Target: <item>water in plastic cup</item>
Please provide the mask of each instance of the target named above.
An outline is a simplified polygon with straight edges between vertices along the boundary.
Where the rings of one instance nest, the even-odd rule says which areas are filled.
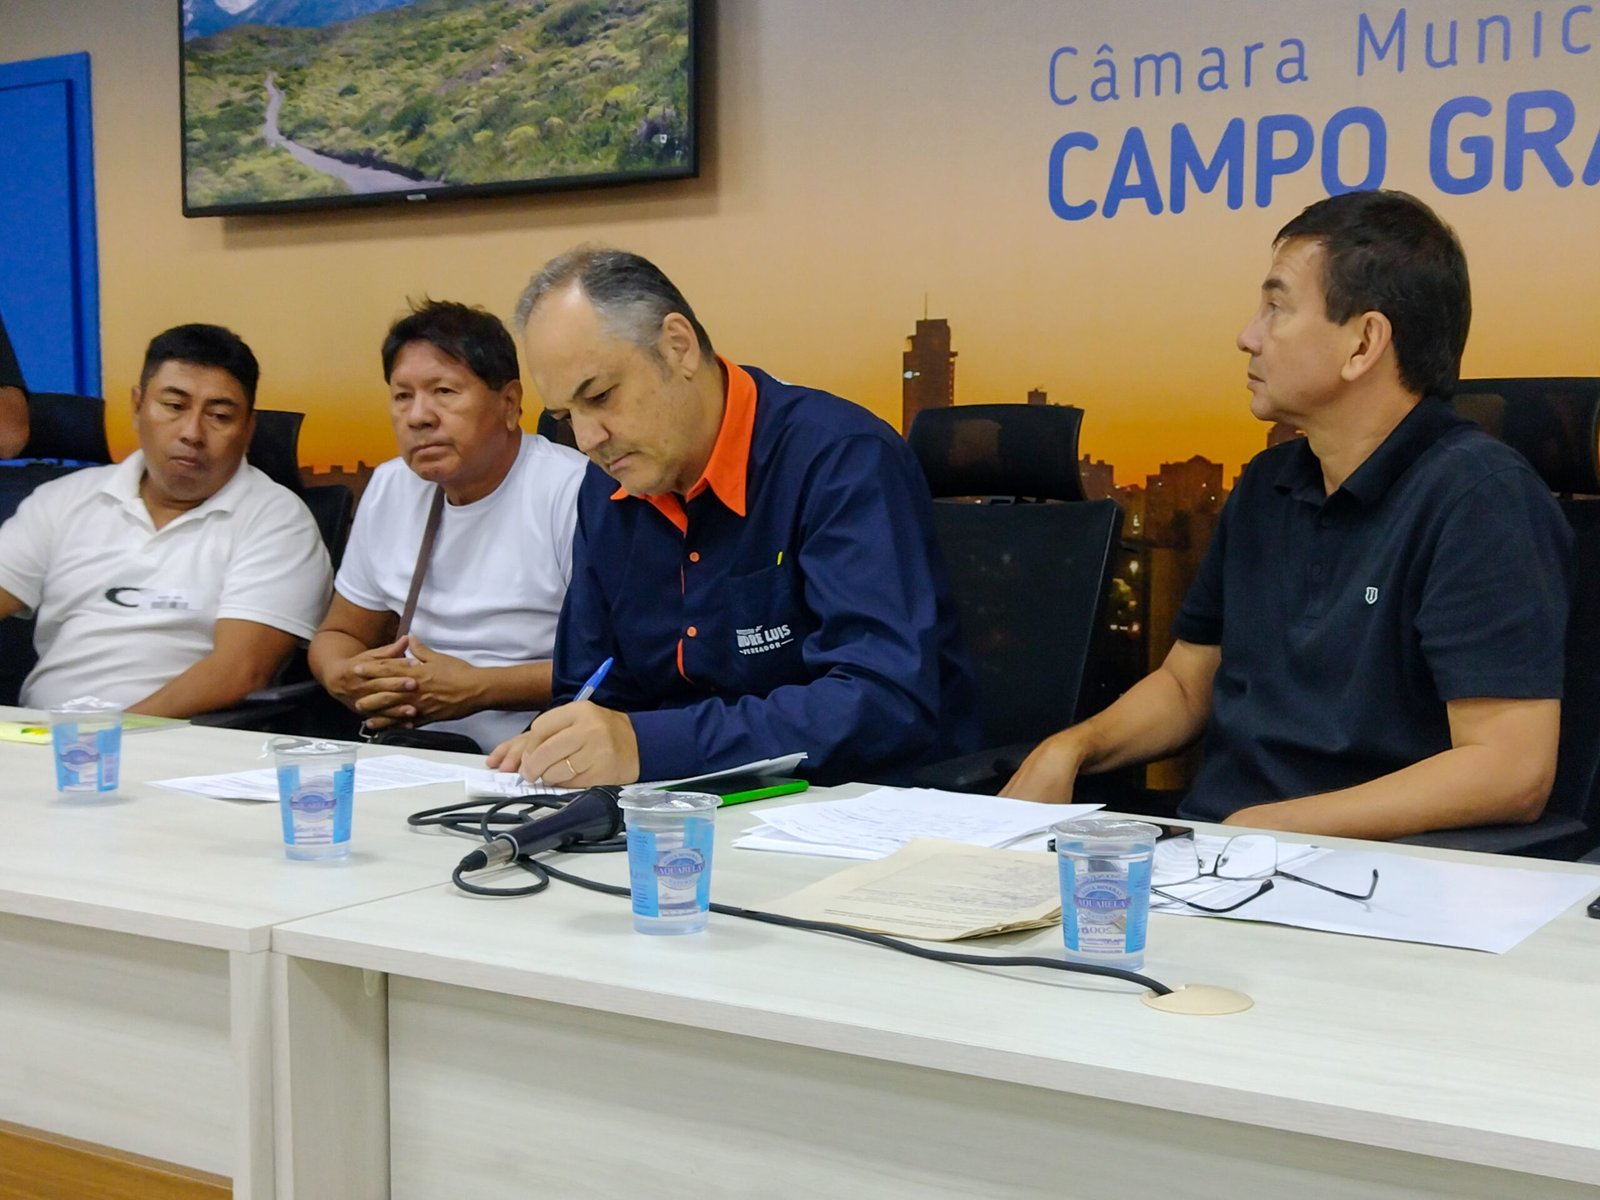
[[[1052,827],[1058,859],[1066,956],[1069,960],[1134,970],[1143,966],[1154,846],[1160,830],[1145,822],[1103,817],[1083,817],[1058,823]]]
[[[61,792],[109,792],[116,790],[119,780],[123,714],[121,706],[87,696],[52,707],[50,716],[57,786]]]
[[[337,858],[349,855],[357,746],[351,743],[317,740],[279,738],[271,744],[276,766],[285,852],[289,858],[305,860]]]
[[[645,934],[686,934],[704,931],[708,921],[715,810],[721,802],[715,795],[636,789],[625,791],[618,802],[625,815],[634,929]]]

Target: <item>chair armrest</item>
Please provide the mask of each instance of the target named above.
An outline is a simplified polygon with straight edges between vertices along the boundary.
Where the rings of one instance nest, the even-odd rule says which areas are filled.
[[[910,781],[913,786],[993,795],[1009,780],[1036,743],[1025,742],[985,750],[927,765],[912,771]]]
[[[294,713],[321,691],[320,684],[310,680],[264,688],[251,693],[239,704],[230,708],[197,715],[191,719],[193,724],[225,728],[270,730],[271,723],[284,716]]]
[[[1584,822],[1575,817],[1550,817],[1525,825],[1499,825],[1437,831],[1395,839],[1402,843],[1495,854],[1510,854],[1549,858],[1571,858],[1591,845],[1595,839]]]

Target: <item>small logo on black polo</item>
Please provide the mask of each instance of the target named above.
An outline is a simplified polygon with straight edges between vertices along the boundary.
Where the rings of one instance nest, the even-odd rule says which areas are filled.
[[[1375,604],[1379,595],[1379,589],[1374,586],[1367,586],[1364,595],[1365,602],[1369,605]]]

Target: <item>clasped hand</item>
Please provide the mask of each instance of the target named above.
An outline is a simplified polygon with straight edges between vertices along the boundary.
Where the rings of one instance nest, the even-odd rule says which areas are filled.
[[[477,683],[478,668],[459,658],[431,649],[413,633],[355,656],[343,671],[339,698],[364,717],[367,730],[375,731],[394,726],[408,727],[465,716],[480,710]]]
[[[538,716],[527,731],[495,747],[486,764],[492,769],[519,772],[524,778],[563,788],[634,783],[639,779],[640,768],[637,739],[628,716],[584,700],[556,707]]]

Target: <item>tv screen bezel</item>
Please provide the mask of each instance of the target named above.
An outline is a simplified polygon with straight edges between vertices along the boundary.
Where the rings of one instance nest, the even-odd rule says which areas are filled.
[[[434,187],[402,188],[384,192],[200,206],[190,205],[188,193],[189,155],[186,94],[187,86],[183,16],[184,0],[173,0],[177,20],[181,180],[180,191],[183,217],[190,218],[293,214],[304,212],[440,203],[474,199],[562,192],[699,177],[702,132],[700,127],[702,30],[704,0],[687,0],[689,48],[687,57],[689,146],[686,162],[680,166],[644,170],[497,182],[484,184],[448,184]]]

